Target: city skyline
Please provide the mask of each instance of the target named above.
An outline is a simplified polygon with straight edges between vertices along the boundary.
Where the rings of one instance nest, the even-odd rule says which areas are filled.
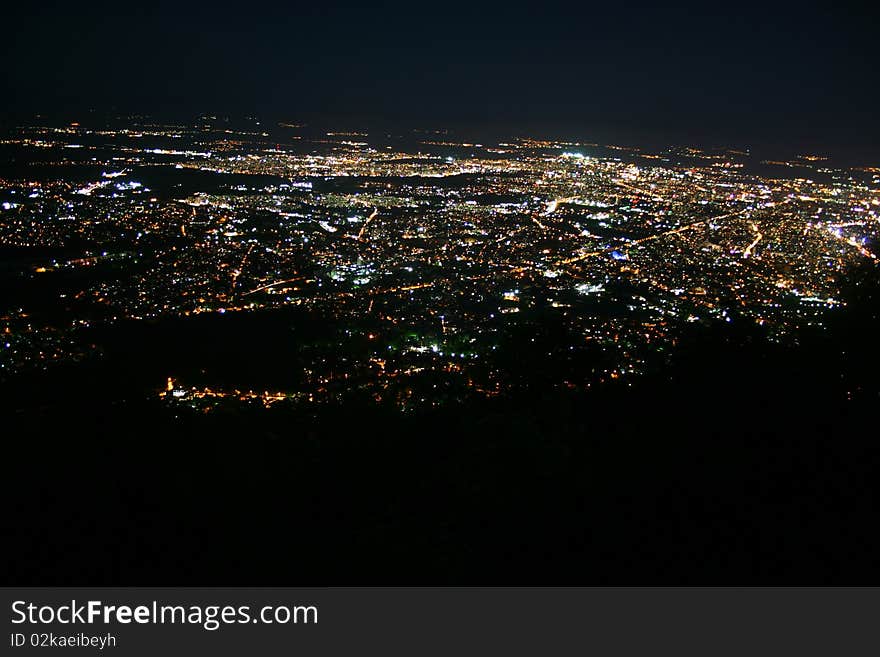
[[[0,112],[0,386],[7,487],[3,560],[26,585],[432,585],[861,584],[878,580],[877,529],[880,296],[880,90],[876,68],[876,6],[770,3],[354,2],[64,2],[49,0],[9,7],[0,41],[4,99]]]
[[[820,330],[847,302],[841,297],[851,270],[875,264],[880,210],[880,168],[839,165],[824,155],[804,153],[792,159],[770,160],[736,149],[671,148],[657,151],[629,146],[516,137],[484,143],[463,141],[450,130],[377,133],[325,130],[303,124],[204,116],[189,124],[162,124],[138,117],[103,122],[20,126],[1,142],[11,158],[0,200],[4,220],[0,235],[20,297],[39,290],[38,296],[4,308],[3,375],[70,361],[101,359],[101,326],[199,316],[259,315],[292,308],[327,320],[329,333],[301,342],[287,372],[235,378],[210,354],[196,375],[192,363],[172,363],[151,384],[171,401],[197,406],[230,399],[282,402],[342,401],[354,394],[407,409],[509,394],[532,383],[511,371],[510,355],[544,334],[539,358],[557,374],[541,380],[550,387],[576,390],[659,371],[688,324],[745,326],[762,332],[768,341],[795,344],[805,332]],[[276,347],[279,355],[291,349],[284,339]]]

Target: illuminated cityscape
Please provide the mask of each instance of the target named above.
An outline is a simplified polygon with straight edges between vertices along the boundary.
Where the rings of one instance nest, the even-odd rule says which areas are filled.
[[[4,103],[0,116],[0,403],[7,468],[4,561],[23,585],[374,586],[861,585],[877,581],[880,361],[880,86],[876,81],[877,6],[797,3],[346,2],[56,2],[12,4],[3,18]]]
[[[135,116],[106,124],[20,125],[5,135],[0,146],[15,163],[0,178],[0,246],[11,254],[4,273],[12,287],[40,291],[2,307],[1,377],[103,356],[95,331],[123,323],[248,314],[267,316],[287,308],[330,322],[330,333],[307,339],[295,336],[298,364],[271,380],[219,380],[170,365],[164,376],[153,381],[154,393],[172,403],[207,410],[226,402],[314,404],[355,395],[404,410],[508,393],[524,383],[504,364],[524,345],[541,350],[537,362],[551,366],[556,378],[541,383],[552,388],[583,390],[612,381],[627,384],[664,360],[686,325],[739,322],[762,327],[768,340],[794,343],[804,328],[819,329],[843,303],[840,291],[850,269],[877,261],[874,246],[880,230],[880,168],[838,166],[826,157],[809,153],[785,160],[765,160],[741,150],[672,148],[656,151],[626,146],[517,137],[483,143],[461,140],[444,130],[392,133],[322,130],[292,122],[235,121],[206,114],[190,124],[165,125]]]

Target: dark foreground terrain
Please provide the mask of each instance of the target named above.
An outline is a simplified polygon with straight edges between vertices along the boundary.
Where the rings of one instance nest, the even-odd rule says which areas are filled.
[[[462,584],[879,583],[880,561],[876,557],[880,455],[876,429],[878,312],[876,282],[862,275],[852,284],[848,307],[824,333],[806,337],[798,348],[773,346],[746,330],[696,330],[680,342],[676,357],[658,374],[584,395],[553,392],[538,383],[515,399],[448,406],[441,411],[401,414],[365,404],[304,410],[231,407],[206,414],[127,394],[124,371],[80,367],[7,381],[3,386],[4,558],[6,584]]]

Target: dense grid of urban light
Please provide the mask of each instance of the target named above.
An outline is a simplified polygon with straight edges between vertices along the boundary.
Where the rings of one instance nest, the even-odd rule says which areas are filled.
[[[249,313],[292,305],[338,319],[347,328],[335,339],[365,342],[364,357],[329,363],[321,351],[285,390],[261,391],[190,385],[171,376],[160,392],[174,402],[209,407],[226,399],[314,403],[354,388],[403,407],[442,403],[442,397],[417,386],[420,376],[447,377],[470,394],[495,396],[514,385],[492,359],[495,350],[550,318],[566,327],[565,338],[548,349],[547,359],[569,358],[585,349],[605,354],[600,364],[554,384],[577,389],[642,372],[647,354],[670,348],[683,325],[695,322],[751,321],[780,339],[821,323],[840,302],[841,280],[848,268],[878,259],[871,246],[880,231],[880,169],[837,167],[818,155],[758,163],[747,151],[676,149],[653,152],[627,147],[518,138],[495,143],[462,142],[441,133],[420,133],[395,141],[392,135],[344,132],[309,134],[295,123],[232,129],[208,116],[193,125],[154,125],[134,120],[126,128],[20,127],[1,144],[25,150],[35,164],[56,174],[0,180],[0,247],[79,249],[70,257],[49,257],[21,273],[29,279],[100,268],[102,276],[83,276],[80,288],[57,301],[72,308],[63,318],[44,319],[25,307],[0,307],[3,337],[0,364],[4,377],[30,367],[90,356],[80,332],[96,323],[215,313]],[[168,177],[167,189],[157,191],[148,179],[158,172]]]

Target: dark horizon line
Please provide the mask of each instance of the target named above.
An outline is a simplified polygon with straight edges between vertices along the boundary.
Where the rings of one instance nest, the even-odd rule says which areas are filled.
[[[617,145],[642,148],[671,150],[676,148],[695,147],[705,150],[742,150],[751,154],[804,155],[822,155],[844,160],[851,166],[880,164],[880,150],[868,141],[858,144],[820,137],[796,145],[791,138],[758,135],[736,136],[709,131],[688,131],[676,126],[661,130],[648,127],[635,128],[627,122],[521,119],[514,118],[502,121],[458,117],[445,120],[437,117],[362,113],[331,113],[309,110],[288,113],[275,110],[243,110],[239,108],[167,109],[146,108],[141,110],[113,106],[105,109],[94,108],[0,109],[0,128],[25,127],[32,119],[43,118],[58,124],[75,122],[92,117],[99,121],[119,121],[140,117],[163,123],[185,123],[208,117],[235,122],[255,120],[267,123],[275,130],[283,123],[301,124],[303,128],[393,132],[394,128],[409,134],[420,131],[487,140],[525,138],[554,141],[591,142],[600,146]],[[592,129],[586,127],[587,122],[595,125]]]

